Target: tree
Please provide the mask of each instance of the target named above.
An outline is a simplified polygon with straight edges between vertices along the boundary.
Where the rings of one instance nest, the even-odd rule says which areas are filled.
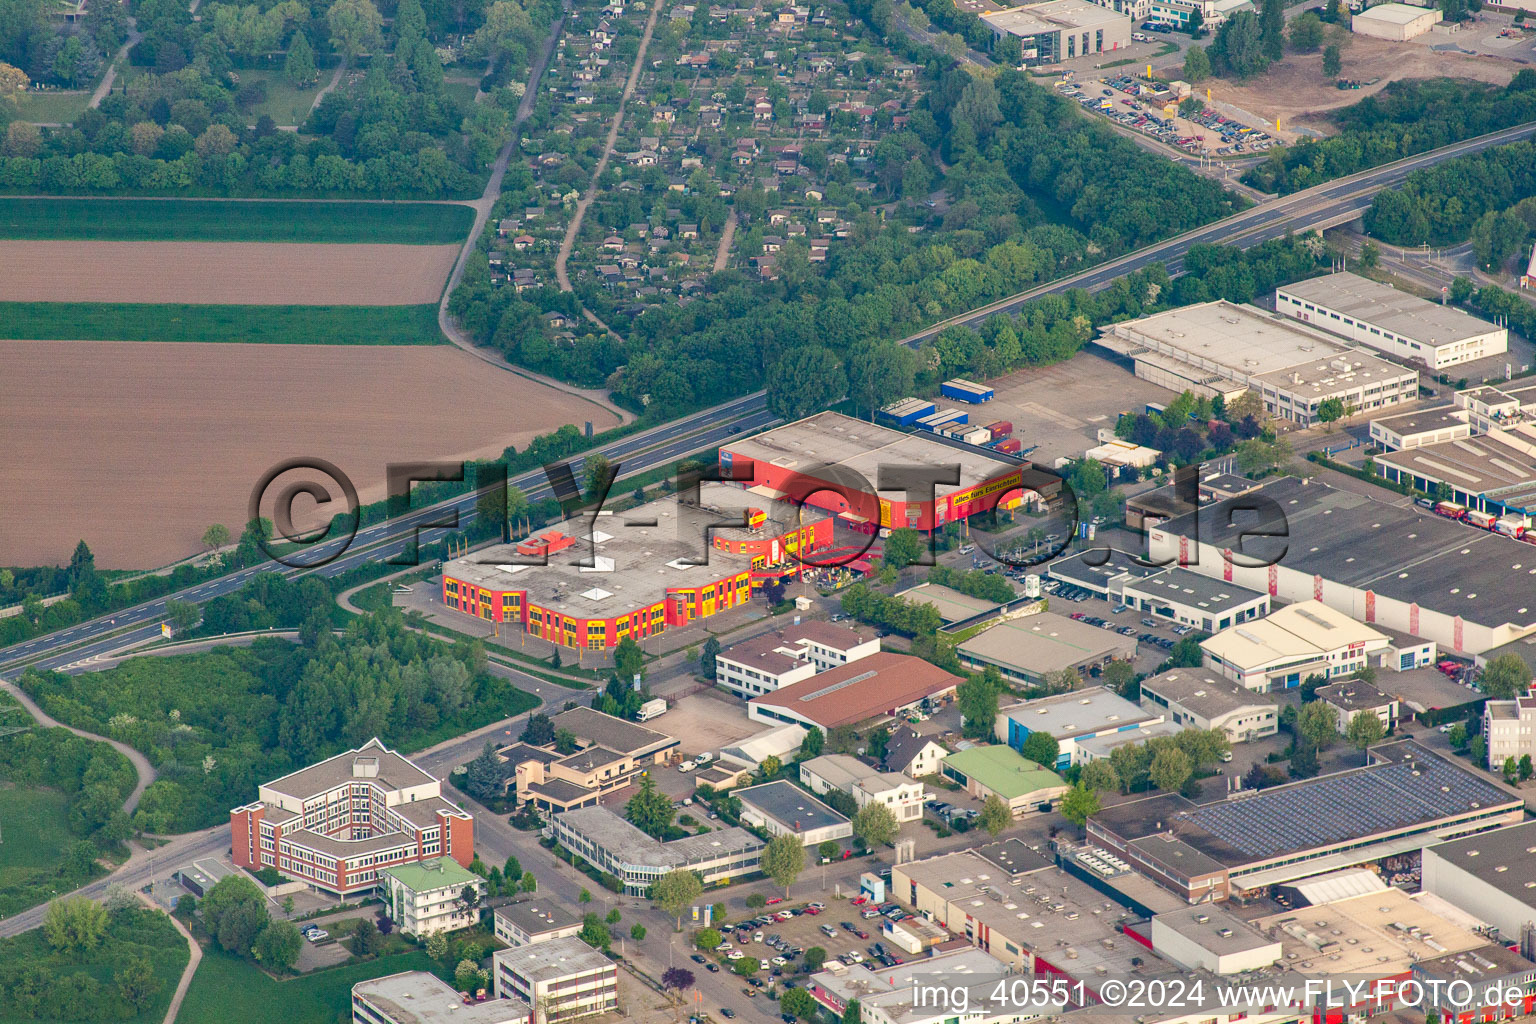
[[[1341,51],[1339,44],[1330,42],[1323,50],[1322,70],[1324,77],[1333,78],[1339,76],[1342,70]]]
[[[302,939],[296,926],[288,920],[271,920],[257,936],[253,946],[253,957],[270,969],[278,971],[289,970],[295,965],[302,947]]]
[[[335,0],[328,9],[326,16],[332,44],[349,60],[382,44],[382,19],[378,10],[371,0]]]
[[[1335,397],[1330,397],[1320,402],[1316,415],[1319,421],[1325,424],[1330,424],[1346,416],[1348,411],[1342,399]]]
[[[45,939],[52,948],[61,952],[83,952],[94,948],[104,936],[109,920],[109,914],[104,906],[84,896],[69,896],[51,901],[44,915],[43,930]]]
[[[784,992],[780,999],[779,1006],[782,1012],[796,1018],[805,1019],[813,1019],[817,1016],[818,1004],[808,991],[798,987]]]
[[[852,826],[854,835],[863,840],[866,846],[873,847],[887,845],[894,841],[899,831],[899,825],[892,810],[884,803],[877,801],[870,801],[853,816]],[[803,862],[803,845],[801,849]]]
[[[842,365],[831,350],[818,346],[810,345],[792,349],[779,358],[768,375],[766,399],[768,410],[784,420],[797,420],[831,406],[843,397],[847,390],[847,382]]]
[[[1240,442],[1235,452],[1235,461],[1240,471],[1251,477],[1257,477],[1269,472],[1284,463],[1291,457],[1292,453],[1289,443],[1282,439],[1270,442],[1255,438]]]
[[[829,839],[823,841],[818,845],[817,852],[819,857],[824,860],[828,860],[837,855],[840,848],[838,843],[834,840]]]
[[[892,529],[884,544],[882,557],[884,564],[899,571],[911,565],[920,564],[927,551],[927,544],[917,530],[906,527]]]
[[[625,816],[632,824],[654,838],[663,839],[672,825],[675,811],[671,798],[657,788],[654,781],[649,775],[644,775],[638,790],[625,805]]]
[[[1002,687],[1001,675],[990,669],[984,672],[971,675],[957,687],[957,703],[962,715],[962,731],[967,738],[984,739],[992,736],[998,711],[998,700]]]
[[[293,34],[284,63],[283,73],[289,84],[296,88],[305,88],[316,82],[317,72],[313,48],[303,31],[297,31]]]
[[[1349,720],[1345,734],[1350,743],[1363,752],[1371,745],[1381,740],[1385,734],[1385,726],[1375,712],[1363,710],[1354,714]]]
[[[1227,20],[1218,30],[1209,50],[1212,65],[1215,70],[1243,78],[1248,78],[1265,70],[1270,62],[1264,51],[1259,17],[1253,11],[1240,11]]]
[[[1041,731],[1035,731],[1030,733],[1021,746],[1020,753],[1027,759],[1049,769],[1055,766],[1059,753],[1059,743],[1051,734]]]
[[[1479,684],[1483,692],[1488,698],[1502,700],[1511,699],[1521,694],[1531,686],[1532,672],[1526,662],[1517,654],[1510,652],[1498,656],[1490,660],[1479,675]]]
[[[455,985],[459,991],[472,995],[483,986],[486,979],[485,973],[473,960],[463,959],[457,965],[455,971]]]
[[[761,776],[766,780],[770,780],[777,776],[782,769],[782,761],[775,755],[767,755],[759,765]]]
[[[448,943],[444,934],[439,932],[428,936],[426,941],[425,948],[429,957],[437,961],[442,961],[446,958],[448,951]]]
[[[746,897],[745,904],[750,909],[760,909],[766,905],[766,897],[759,893],[751,893]]]
[[[225,950],[242,956],[249,955],[254,938],[266,925],[268,918],[264,896],[251,880],[241,875],[228,875],[209,889],[201,904],[203,922],[208,931]]]
[[[703,894],[703,885],[698,875],[688,869],[676,869],[659,878],[651,887],[650,896],[653,903],[676,920],[676,930],[681,930],[681,916],[684,910]]]
[[[694,942],[695,946],[705,952],[712,952],[724,941],[719,931],[711,927],[700,930],[695,937]]]
[[[761,866],[765,874],[777,884],[784,887],[786,900],[789,894],[789,888],[798,877],[805,864],[805,849],[797,837],[792,835],[780,835],[770,840],[761,855]]]
[[[471,39],[471,52],[492,60],[504,53],[523,46],[533,31],[532,21],[524,8],[512,0],[497,0],[486,10],[484,22]]]
[[[1502,766],[1502,774],[1506,783],[1513,785],[1516,780],[1518,772],[1518,765],[1516,759],[1511,756],[1505,759]]]
[[[1149,775],[1153,784],[1167,792],[1178,792],[1192,775],[1193,767],[1189,756],[1175,746],[1160,750],[1153,758],[1149,770]]]
[[[1080,784],[1097,792],[1116,791],[1120,788],[1120,779],[1111,762],[1104,759],[1095,759],[1084,764],[1079,777]]]
[[[1324,33],[1323,21],[1313,12],[1306,12],[1291,21],[1287,32],[1291,47],[1298,52],[1315,52],[1322,44]]]
[[[547,746],[555,741],[555,731],[550,718],[547,714],[540,712],[530,715],[526,723],[525,727],[519,738],[523,742],[536,746]]]
[[[610,925],[617,925],[621,920],[621,911],[616,907],[609,910],[605,918],[605,922]]]
[[[583,887],[578,894],[578,902],[584,905],[589,904],[594,900],[589,889]]]
[[[1284,0],[1262,0],[1261,13],[1261,37],[1265,56],[1271,61],[1280,60],[1283,56],[1283,49],[1285,25]]]
[[[842,1015],[840,1024],[862,1024],[862,1017],[859,1001],[855,999],[848,1002]]]
[[[1526,781],[1531,778],[1534,770],[1531,755],[1527,753],[1522,755],[1518,763],[1518,770],[1520,782]]]
[[[1198,45],[1191,45],[1185,56],[1183,67],[1183,75],[1186,81],[1194,83],[1204,80],[1212,75],[1212,65],[1206,48]]]
[[[821,755],[825,741],[825,735],[820,728],[812,726],[808,728],[806,734],[803,738],[799,750],[799,757],[803,759],[812,758]]]
[[[756,973],[761,967],[761,962],[757,957],[746,956],[733,962],[732,967],[733,972],[742,977],[748,977]]]
[[[1483,736],[1479,735],[1473,737],[1469,744],[1469,758],[1479,765],[1488,765],[1488,753],[1486,741]]]
[[[377,954],[382,947],[383,940],[373,919],[365,917],[357,920],[350,943],[351,950],[357,957],[365,957]]]
[[[625,636],[614,649],[614,661],[616,674],[627,687],[634,678],[643,675],[644,653],[633,637]]]
[[[583,918],[583,923],[577,937],[591,947],[606,952],[610,947],[612,939],[609,929],[597,914],[588,912]]]
[[[856,342],[849,350],[845,361],[849,394],[857,408],[872,413],[912,392],[917,368],[918,356],[914,350],[890,340]]]
[[[229,543],[231,538],[230,532],[224,524],[214,523],[207,528],[202,536],[201,542],[204,547],[211,551],[223,547]]]
[[[1083,827],[1088,819],[1102,808],[1097,791],[1086,786],[1080,781],[1064,795],[1059,806],[1062,816],[1079,827]],[[1170,753],[1179,754],[1175,750]]]
[[[803,956],[803,966],[809,973],[820,969],[827,959],[828,954],[824,947],[814,946],[806,950]]]
[[[535,875],[530,871],[525,871],[522,876],[521,883],[521,888],[524,893],[533,893],[537,891],[538,883]]]
[[[639,923],[634,923],[630,930],[630,938],[636,941],[642,941],[645,937],[647,933],[645,926]]]
[[[114,970],[112,978],[119,996],[128,1004],[138,1010],[144,1009],[162,987],[149,958],[141,954],[131,954]]]
[[[695,976],[692,971],[681,967],[670,967],[661,975],[661,982],[664,988],[672,990],[680,990],[690,988],[695,984]]]
[[[1129,661],[1116,659],[1104,666],[1101,675],[1101,683],[1128,700],[1138,700],[1140,695],[1133,664]]]
[[[1334,709],[1324,701],[1315,701],[1302,706],[1297,714],[1296,735],[1302,740],[1319,750],[1326,750],[1337,737],[1337,718]]]
[[[178,634],[188,631],[195,627],[201,619],[201,611],[198,605],[192,602],[172,598],[168,598],[165,603],[166,617],[174,632]]]
[[[703,644],[699,660],[700,675],[713,682],[717,676],[717,667],[716,660],[721,650],[721,645],[717,637],[711,634]]]
[[[1374,269],[1379,265],[1380,257],[1380,250],[1375,243],[1366,240],[1363,244],[1357,261],[1361,267],[1367,269]]]
[[[989,794],[985,800],[978,817],[978,825],[995,838],[1012,823],[1013,815],[1008,805],[999,797],[995,794]]]
[[[1447,737],[1450,744],[1453,749],[1460,749],[1466,746],[1468,742],[1468,732],[1466,724],[1458,722],[1452,725]]]

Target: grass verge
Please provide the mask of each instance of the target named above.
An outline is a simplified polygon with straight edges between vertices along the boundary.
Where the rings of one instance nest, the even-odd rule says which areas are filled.
[[[287,306],[97,303],[0,302],[0,335],[10,340],[78,340],[369,345],[436,345],[444,341],[437,325],[437,305],[388,306]]]
[[[361,981],[405,971],[433,969],[433,963],[424,951],[416,950],[324,970],[290,980],[277,981],[252,964],[213,948],[207,948],[178,1014],[178,1024],[228,1024],[236,1007],[241,1024],[333,1024],[337,1021],[350,1019],[351,987]]]
[[[413,202],[400,203],[183,200],[185,199],[0,198],[0,239],[82,239],[100,241],[215,241],[341,243],[445,244],[463,242],[473,222],[474,210],[462,205]]]

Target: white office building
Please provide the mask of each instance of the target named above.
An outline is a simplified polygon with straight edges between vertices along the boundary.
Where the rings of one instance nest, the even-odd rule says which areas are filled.
[[[1499,771],[1508,759],[1513,759],[1518,763],[1524,755],[1536,759],[1536,696],[1528,694],[1505,700],[1489,700],[1484,707],[1483,730],[1488,752],[1488,768]]]
[[[859,809],[870,803],[882,803],[890,809],[898,822],[916,821],[922,818],[925,789],[923,784],[899,772],[880,771],[849,755],[834,754],[819,756],[800,763],[800,775],[802,783],[819,795],[835,790],[849,794]]]
[[[1317,600],[1286,606],[1266,618],[1224,630],[1202,642],[1206,666],[1249,689],[1262,692],[1299,686],[1308,676],[1317,675],[1326,679],[1345,676],[1368,665],[1372,655],[1387,649],[1392,643],[1388,635],[1353,619]]]
[[[617,967],[611,959],[573,936],[532,945],[499,950],[494,954],[492,968],[496,997],[519,999],[535,1009],[536,1024],[549,1024],[612,1011],[618,1008]]]
[[[1278,730],[1278,706],[1273,698],[1253,691],[1206,668],[1177,668],[1149,677],[1141,682],[1140,699],[1143,706],[1156,705],[1176,724],[1203,730],[1221,730],[1232,744],[1273,736]]]
[[[1313,278],[1278,288],[1275,295],[1276,311],[1401,359],[1419,361],[1434,372],[1466,362],[1508,352],[1508,330],[1454,307],[1431,302],[1384,284],[1345,272]],[[1387,3],[1354,18],[1356,23],[1387,8],[1400,8],[1410,16],[1438,20],[1438,12]]]
[[[812,620],[782,632],[769,633],[735,644],[716,656],[716,684],[745,699],[769,693],[845,664],[880,652],[880,638],[871,632]]]
[[[486,895],[485,879],[459,866],[450,856],[439,858],[394,866],[380,872],[389,913],[404,934],[420,937],[467,928],[478,922],[479,912],[474,903],[463,900],[465,889],[472,890],[478,898]]]

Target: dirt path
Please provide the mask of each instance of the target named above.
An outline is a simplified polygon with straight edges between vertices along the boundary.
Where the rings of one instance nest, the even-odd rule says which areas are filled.
[[[137,31],[134,20],[130,18],[129,23],[130,29],[127,39],[114,56],[110,66],[95,90],[88,104],[88,109],[96,109],[111,89],[116,77],[118,65],[127,59],[128,51],[142,39],[142,34]]]
[[[136,808],[142,793],[156,777],[156,771],[144,755],[126,744],[114,740],[65,725],[45,713],[29,696],[10,680],[0,678],[0,687],[17,701],[41,726],[64,728],[75,735],[90,740],[107,743],[124,755],[133,766],[138,777],[137,783],[125,802],[124,809],[131,816]]]
[[[738,220],[734,208],[729,214],[724,226],[712,269],[714,273],[718,273],[725,269],[733,243],[738,224]]]
[[[500,194],[502,181],[518,140],[517,133],[532,113],[539,84],[563,29],[565,18],[564,13],[551,27],[538,58],[531,68],[528,83],[513,122],[513,135],[498,155],[482,197],[470,204],[476,209],[475,221],[461,250],[440,299],[438,318],[440,330],[455,346],[488,364],[580,399],[620,418],[621,425],[633,422],[634,415],[612,403],[607,393],[593,389],[583,389],[512,364],[496,353],[478,345],[463,333],[448,311],[449,299],[462,278],[465,266],[486,228],[491,213]]]
[[[167,915],[175,928],[187,942],[189,950],[189,961],[179,980],[175,991],[168,1005],[163,1024],[174,1024],[181,1005],[202,959],[201,947],[182,923],[173,915]],[[154,910],[161,910],[147,895],[140,893],[139,898],[144,904]]]
[[[586,211],[594,200],[616,143],[628,103],[637,85],[661,6],[654,4],[644,29],[633,64],[598,163],[592,174],[589,188],[579,202],[557,256],[555,270],[560,290],[572,292],[566,269],[568,259],[580,230]]]
[[[310,108],[311,114],[316,109],[327,95],[338,87],[342,78],[348,67],[348,62],[345,58],[337,68],[330,81],[316,93]]]

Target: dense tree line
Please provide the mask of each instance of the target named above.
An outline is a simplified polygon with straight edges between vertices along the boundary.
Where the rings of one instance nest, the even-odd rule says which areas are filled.
[[[128,894],[108,899],[108,908],[85,898],[59,901],[65,911],[86,917],[85,927],[72,927],[61,933],[47,928],[0,940],[0,1016],[7,1020],[108,1021],[159,1020],[172,985],[187,961],[187,946],[166,915],[143,907]]]
[[[1530,229],[1518,213],[1500,214],[1536,193],[1536,143],[1515,142],[1471,154],[1412,172],[1400,188],[1378,192],[1363,219],[1367,232],[1395,245],[1451,245],[1470,238],[1476,228],[1481,240],[1480,261],[1502,263],[1524,240]]]
[[[123,43],[127,36],[127,10],[119,0],[106,0],[90,5],[89,15],[79,29],[51,17],[52,9],[44,0],[7,0],[0,8],[0,61],[20,69],[33,82],[69,88],[82,87],[100,76],[105,59]]]
[[[469,641],[452,646],[407,629],[398,613],[388,610],[354,619],[340,637],[324,630],[307,633],[303,644],[263,638],[247,648],[228,648],[177,657],[132,659],[108,672],[76,676],[30,671],[20,684],[59,719],[122,740],[147,754],[160,776],[143,795],[133,825],[154,832],[179,832],[210,826],[225,818],[228,808],[248,800],[258,784],[377,736],[390,746],[411,750],[441,735],[456,734],[530,707],[532,698],[486,672],[483,648]]]
[[[861,583],[850,587],[841,598],[842,610],[860,620],[908,636],[933,635],[943,623],[936,608],[931,604],[908,601],[900,598],[880,595]]]
[[[1522,69],[1504,88],[1455,79],[1408,80],[1391,83],[1380,93],[1330,115],[1341,131],[1326,139],[1306,139],[1295,146],[1274,148],[1267,159],[1244,175],[1243,182],[1264,190],[1284,194],[1536,118],[1536,70]]]

